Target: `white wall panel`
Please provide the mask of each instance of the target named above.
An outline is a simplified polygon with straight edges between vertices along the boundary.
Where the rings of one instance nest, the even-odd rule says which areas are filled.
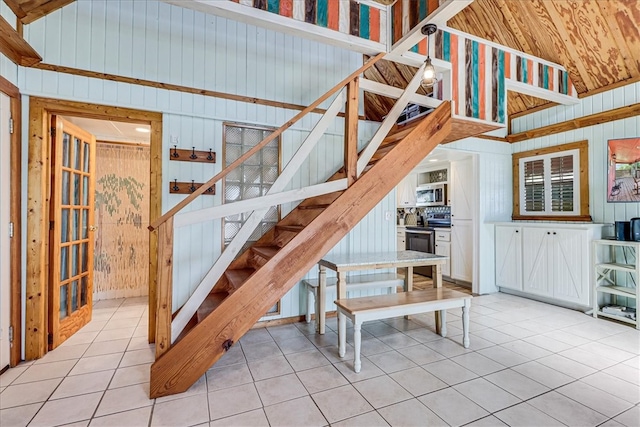
[[[2,54],[0,54],[0,75],[9,81],[16,86],[18,86],[18,66],[12,62],[12,61]]]

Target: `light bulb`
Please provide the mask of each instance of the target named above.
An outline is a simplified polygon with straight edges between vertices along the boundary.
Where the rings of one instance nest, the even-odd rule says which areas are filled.
[[[426,57],[425,66],[422,80],[421,85],[424,87],[432,87],[436,82],[436,74],[434,66],[432,65],[430,57]]]

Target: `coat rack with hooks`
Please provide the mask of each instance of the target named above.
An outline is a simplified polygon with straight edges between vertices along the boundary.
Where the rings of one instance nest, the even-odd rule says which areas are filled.
[[[202,150],[195,150],[194,146],[191,150],[187,149],[178,149],[175,144],[170,150],[169,159],[177,161],[201,162],[206,163],[216,163],[216,153],[209,149],[208,151]]]
[[[190,182],[178,182],[176,178],[175,180],[169,183],[170,191],[171,194],[190,194],[192,193],[203,185],[203,183],[197,183],[193,180]],[[206,190],[202,195],[215,195],[215,184]]]

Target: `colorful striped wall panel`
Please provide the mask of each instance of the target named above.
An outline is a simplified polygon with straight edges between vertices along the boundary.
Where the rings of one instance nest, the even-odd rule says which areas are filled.
[[[439,0],[397,0],[391,7],[391,32],[392,45],[397,42],[412,29],[418,25],[421,21],[438,8],[439,4]],[[412,51],[426,55],[426,42],[424,41],[412,49]]]
[[[315,25],[376,42],[386,43],[387,32],[386,25],[386,11],[376,7],[358,3],[354,0],[229,0],[236,3],[273,13],[299,21]]]

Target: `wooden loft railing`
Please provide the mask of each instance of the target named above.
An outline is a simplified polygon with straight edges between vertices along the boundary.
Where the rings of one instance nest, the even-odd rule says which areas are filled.
[[[238,253],[266,212],[268,206],[302,200],[308,197],[331,193],[345,189],[356,181],[408,101],[411,94],[416,92],[419,81],[416,77],[394,109],[389,115],[366,150],[358,158],[357,150],[358,102],[358,80],[360,75],[386,55],[381,52],[340,82],[287,122],[160,217],[149,225],[149,231],[158,231],[158,262],[156,304],[156,359],[166,352],[193,316],[212,288]],[[187,213],[175,216],[183,209],[210,187],[219,181],[314,109],[335,94],[339,94],[313,129],[301,147],[282,172],[266,196]],[[248,211],[254,211],[238,234],[209,271],[198,287],[174,318],[172,305],[173,245],[174,228]],[[345,103],[341,91],[346,88],[347,101],[345,115],[345,133],[344,166],[347,178],[287,192],[282,191]]]

